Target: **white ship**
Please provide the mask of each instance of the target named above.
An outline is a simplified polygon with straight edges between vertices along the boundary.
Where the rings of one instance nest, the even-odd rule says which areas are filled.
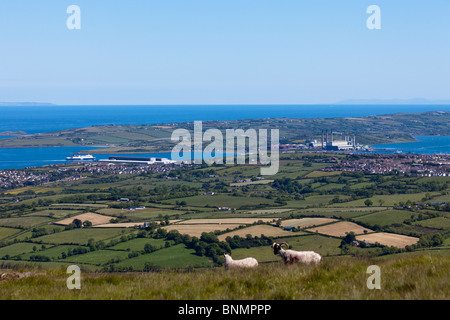
[[[70,157],[66,157],[66,160],[75,161],[91,161],[95,160],[95,157],[89,154],[83,155],[78,154],[74,154],[74,155]]]

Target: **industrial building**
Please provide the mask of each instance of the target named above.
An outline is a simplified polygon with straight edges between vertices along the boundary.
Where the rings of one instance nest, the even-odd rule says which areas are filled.
[[[143,157],[133,157],[115,156],[111,156],[107,159],[101,159],[97,161],[102,162],[114,163],[133,164],[142,164],[146,165],[157,164],[166,164],[175,163],[176,161],[165,158]]]
[[[356,149],[356,138],[354,135],[353,138],[346,136],[344,138],[344,140],[336,140],[334,139],[334,135],[333,130],[331,130],[330,135],[330,141],[329,139],[328,130],[326,130],[326,141],[324,141],[325,135],[325,133],[323,129],[322,131],[322,148],[326,150],[345,150]],[[339,134],[341,133],[336,133]]]
[[[333,136],[337,134],[342,135],[341,133],[337,132],[333,132],[333,130],[327,131],[329,130],[322,130],[322,141],[312,140],[308,145],[312,148],[320,148],[323,150],[336,150],[334,151],[343,150],[348,150],[357,149],[356,138],[355,136],[351,137],[346,135],[343,140],[336,140]]]

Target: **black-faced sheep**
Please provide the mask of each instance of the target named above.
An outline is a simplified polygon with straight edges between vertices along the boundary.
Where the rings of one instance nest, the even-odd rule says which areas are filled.
[[[295,262],[307,264],[315,263],[319,263],[321,260],[321,256],[313,251],[303,251],[285,250],[281,247],[284,245],[289,249],[289,245],[285,242],[278,243],[273,243],[272,247],[275,255],[279,254],[282,258],[285,264],[290,264]]]

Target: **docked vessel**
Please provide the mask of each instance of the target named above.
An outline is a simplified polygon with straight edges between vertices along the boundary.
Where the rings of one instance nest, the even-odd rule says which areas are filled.
[[[66,160],[75,161],[91,161],[95,160],[95,157],[89,154],[83,155],[78,154],[74,154],[74,155],[70,157],[66,157]]]

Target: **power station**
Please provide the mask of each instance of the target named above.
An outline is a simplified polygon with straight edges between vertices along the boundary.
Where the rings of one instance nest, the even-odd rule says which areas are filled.
[[[320,142],[316,140],[309,142],[309,147],[314,148],[320,148],[323,150],[336,151],[343,150],[347,150],[358,149],[358,145],[356,143],[356,139],[355,135],[351,136],[344,136],[344,140],[339,140],[335,139],[335,135],[343,135],[339,132],[334,132],[331,130],[325,129],[327,130],[322,130],[322,137]]]

